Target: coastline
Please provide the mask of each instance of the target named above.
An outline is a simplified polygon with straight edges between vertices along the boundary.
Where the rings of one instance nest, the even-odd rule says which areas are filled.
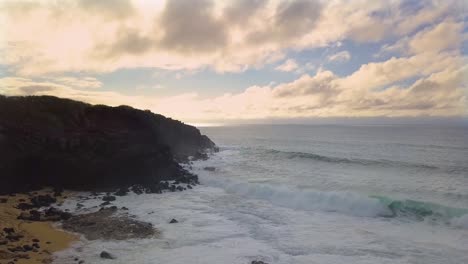
[[[36,264],[53,263],[53,253],[69,248],[75,242],[79,240],[79,236],[75,234],[59,229],[53,222],[47,221],[40,221],[42,222],[23,220],[17,219],[22,211],[15,207],[20,203],[29,199],[32,194],[39,195],[53,194],[53,190],[48,189],[35,192],[31,192],[31,194],[21,193],[0,196],[0,232],[0,264],[9,263],[12,261],[19,264]],[[19,246],[22,247],[26,245],[30,246],[34,249],[23,252],[12,252],[8,250]],[[20,237],[17,242],[15,239],[7,239],[7,233],[4,229],[13,228],[13,234]],[[65,198],[57,197],[58,203],[63,202]],[[64,192],[64,196],[69,196],[74,194]],[[32,245],[36,243],[38,247]]]

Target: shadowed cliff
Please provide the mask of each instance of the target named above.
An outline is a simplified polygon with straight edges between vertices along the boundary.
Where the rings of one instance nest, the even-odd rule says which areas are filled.
[[[215,150],[216,146],[209,138],[201,134],[196,128],[151,112],[139,110],[126,106],[112,107],[100,105],[92,105],[71,100],[47,96],[11,97],[0,96],[0,193],[30,189],[46,185],[79,189],[89,189],[111,187],[118,187],[124,185],[153,183],[161,180],[176,179],[189,174],[179,166],[176,160],[185,161],[189,156],[202,157],[204,152]]]

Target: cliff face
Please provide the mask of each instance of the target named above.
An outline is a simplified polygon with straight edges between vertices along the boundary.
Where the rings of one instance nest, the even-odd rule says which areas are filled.
[[[138,110],[127,106],[111,107],[99,105],[94,106],[80,102],[48,96],[32,97],[0,97],[0,193],[47,185],[69,188],[84,189],[106,187],[116,187],[120,185],[139,184],[177,178],[186,173],[175,160],[183,160],[190,156],[196,156],[205,151],[215,150],[216,146],[208,137],[202,135],[196,128],[151,112]]]

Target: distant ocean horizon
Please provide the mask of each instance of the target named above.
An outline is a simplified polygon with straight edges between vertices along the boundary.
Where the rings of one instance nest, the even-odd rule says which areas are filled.
[[[293,125],[298,126],[321,125],[350,126],[357,126],[361,125],[366,126],[447,126],[468,127],[468,116],[466,117],[366,117],[350,117],[332,118],[328,117],[324,118],[306,119],[295,118],[289,119],[271,119],[246,121],[244,120],[222,121],[192,122],[188,122],[186,123],[199,128],[225,126],[251,126],[274,125]]]

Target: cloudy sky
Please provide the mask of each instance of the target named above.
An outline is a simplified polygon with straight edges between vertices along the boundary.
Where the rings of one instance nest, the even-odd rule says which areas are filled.
[[[381,0],[320,1],[316,0],[241,0],[225,1],[191,0],[154,1],[144,0],[106,0],[16,1],[1,0],[0,8],[0,95],[52,95],[96,103],[115,105],[125,104],[163,114],[193,124],[209,123],[258,122],[273,120],[304,120],[321,118],[364,117],[468,117],[467,15],[468,5],[465,0]]]

